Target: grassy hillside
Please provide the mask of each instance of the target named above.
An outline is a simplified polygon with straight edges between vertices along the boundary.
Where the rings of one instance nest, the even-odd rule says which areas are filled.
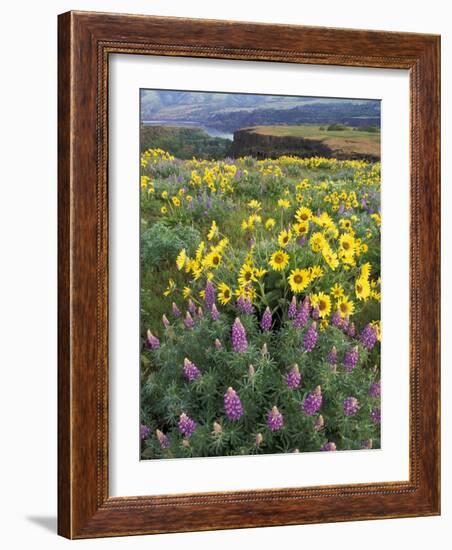
[[[328,130],[328,126],[312,125],[282,125],[260,126],[253,127],[248,129],[249,133],[254,133],[260,135],[284,137],[297,137],[319,141],[334,151],[342,153],[344,157],[349,153],[351,157],[353,153],[364,154],[380,157],[380,131],[375,128],[371,130],[356,129],[349,127],[339,130]]]

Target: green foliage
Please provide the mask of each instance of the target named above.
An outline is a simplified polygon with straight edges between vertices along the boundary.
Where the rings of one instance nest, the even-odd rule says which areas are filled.
[[[152,434],[143,442],[143,458],[161,458],[291,452],[318,451],[326,441],[334,441],[339,449],[360,449],[364,440],[372,439],[375,447],[379,446],[379,426],[371,422],[369,414],[378,401],[368,395],[371,383],[378,379],[378,373],[373,368],[376,350],[369,352],[359,345],[359,363],[350,374],[339,364],[336,372],[325,359],[332,346],[336,346],[340,363],[345,352],[356,344],[340,330],[331,326],[321,333],[318,344],[312,352],[303,351],[302,342],[306,329],[294,329],[291,323],[284,323],[280,330],[267,333],[260,331],[256,315],[240,317],[247,332],[249,346],[245,353],[237,353],[232,350],[230,332],[233,315],[221,314],[220,319],[214,322],[208,315],[196,319],[193,329],[186,329],[181,320],[174,320],[162,336],[160,348],[153,350],[143,348],[143,361],[149,366],[142,376],[141,414],[143,422],[152,429]],[[320,412],[325,426],[316,430],[319,415],[307,416],[302,409],[303,401],[319,384],[322,388],[323,402]],[[224,407],[224,395],[229,386],[235,389],[243,405],[244,414],[239,421],[228,420]],[[179,417],[184,411],[199,425],[193,436],[186,442],[178,430]],[[267,414],[275,405],[284,417],[284,428],[273,433],[267,425]],[[342,402],[349,396],[357,397],[360,405],[358,413],[352,417],[345,417]],[[193,361],[202,373],[198,379],[190,381],[183,374],[184,357]],[[296,362],[303,380],[298,388],[289,389],[285,377]],[[162,449],[155,435],[157,428],[166,434],[170,442],[170,448]],[[221,433],[214,433],[214,421],[221,426]],[[218,351],[214,344],[217,337],[223,346]],[[258,433],[262,434],[263,441],[258,445],[255,438]],[[267,344],[267,353],[262,352],[263,344]]]
[[[158,221],[142,232],[141,239],[141,251],[142,265],[144,269],[157,268],[174,263],[179,251],[184,248],[191,254],[200,242],[200,234],[198,230],[193,227],[180,225],[180,224],[170,227]]]
[[[190,159],[194,157],[202,159],[218,159],[223,158],[228,155],[231,141],[223,138],[210,136],[200,128],[192,127],[189,128],[180,126],[160,126],[148,125],[141,128],[141,150],[142,152],[150,148],[161,148],[181,159]]]

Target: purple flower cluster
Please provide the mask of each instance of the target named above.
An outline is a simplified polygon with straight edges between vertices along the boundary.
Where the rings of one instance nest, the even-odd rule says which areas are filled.
[[[162,316],[162,321],[164,325],[165,328],[169,328],[170,324],[170,323],[166,315],[164,313]]]
[[[174,301],[172,304],[172,310],[173,316],[177,318],[181,316],[181,312],[178,307],[175,303]]]
[[[344,369],[348,372],[349,372],[353,371],[357,364],[359,357],[358,348],[356,345],[355,347],[345,353],[343,363]]]
[[[378,408],[373,408],[371,412],[370,417],[373,423],[376,424],[380,424],[381,422],[381,410]]]
[[[215,302],[212,306],[211,311],[211,317],[213,321],[217,321],[219,319],[220,315],[220,314],[217,308]]]
[[[206,308],[210,311],[215,302],[215,298],[216,294],[215,292],[215,288],[212,282],[213,281],[208,280],[206,283],[205,288],[205,292],[204,299],[206,306]]]
[[[181,434],[185,437],[189,438],[195,431],[197,426],[195,421],[189,417],[186,413],[182,413],[179,420],[178,427]]]
[[[190,299],[189,298],[188,305],[188,310],[193,316],[196,312],[196,306],[192,300]]]
[[[312,311],[311,313],[311,317],[316,320],[318,320],[320,317],[320,311],[318,306],[315,306]]]
[[[252,315],[254,311],[254,308],[250,300],[249,300],[245,298],[241,295],[242,296],[239,296],[236,303],[238,311],[244,314],[248,315]]]
[[[344,331],[346,331],[348,326],[348,319],[342,317],[339,310],[336,310],[336,311],[331,318],[331,325]]]
[[[233,351],[238,353],[242,353],[246,351],[248,346],[247,337],[245,329],[242,324],[239,318],[237,317],[234,322],[232,326],[231,333],[231,338]]]
[[[168,448],[170,445],[170,443],[168,437],[162,432],[158,429],[156,431],[156,436],[159,442],[161,448],[164,449]]]
[[[200,377],[201,373],[197,366],[187,358],[185,358],[184,361],[183,369],[185,377],[190,381],[194,380]]]
[[[160,341],[148,328],[147,333],[147,340],[148,344],[151,349],[156,349],[160,347]]]
[[[292,320],[295,319],[295,318],[297,314],[297,300],[295,295],[294,295],[288,307],[288,318]]]
[[[337,362],[337,350],[335,346],[333,346],[328,354],[327,359],[328,363],[332,366],[335,366]]]
[[[184,324],[187,329],[189,329],[193,328],[194,324],[194,321],[189,311],[187,311],[184,320]]]
[[[377,330],[369,322],[364,328],[360,335],[360,341],[363,346],[370,350],[374,347],[377,341]]]
[[[314,391],[307,395],[304,401],[303,405],[303,409],[306,415],[311,416],[315,415],[319,411],[321,407],[323,398],[322,399],[321,387],[317,386]]]
[[[322,446],[320,450],[323,451],[335,451],[337,450],[336,445],[334,442],[330,442],[328,441]]]
[[[140,436],[141,440],[147,439],[149,436],[151,432],[151,430],[147,425],[141,424],[140,427]]]
[[[317,342],[318,338],[317,328],[317,324],[316,322],[312,322],[312,323],[304,335],[303,342],[303,346],[305,350],[305,351],[310,352],[313,350]]]
[[[235,390],[231,387],[229,387],[226,392],[224,396],[224,408],[227,416],[229,420],[234,421],[238,420],[242,417],[244,413],[241,401]]]
[[[299,367],[296,363],[289,372],[286,377],[287,386],[291,389],[295,389],[296,388],[300,385],[301,381],[301,375],[299,371]]]
[[[372,383],[369,389],[369,396],[376,398],[380,397],[381,393],[381,383],[379,382],[375,382],[373,383]]]
[[[344,415],[348,417],[353,416],[358,412],[359,408],[359,404],[358,400],[354,397],[350,396],[351,397],[346,398],[343,403],[343,407]]]
[[[299,306],[295,318],[292,325],[296,328],[300,328],[304,327],[308,320],[311,310],[310,300],[307,296]]]
[[[277,431],[282,428],[282,427],[284,423],[283,415],[281,414],[276,406],[275,406],[268,412],[267,419],[267,425],[269,429],[273,432]]]
[[[346,331],[347,335],[352,338],[354,337],[356,332],[355,325],[353,322],[349,324]]]
[[[272,324],[272,314],[269,307],[267,306],[262,316],[261,320],[260,325],[263,331],[267,332],[271,330]]]

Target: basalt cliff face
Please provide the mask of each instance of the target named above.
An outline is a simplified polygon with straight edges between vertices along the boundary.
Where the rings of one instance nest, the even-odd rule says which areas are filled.
[[[271,158],[276,158],[285,155],[289,156],[308,157],[319,156],[329,158],[361,160],[365,160],[373,162],[380,160],[380,155],[370,150],[355,150],[352,140],[343,139],[339,140],[320,140],[300,137],[298,136],[277,136],[258,133],[251,129],[242,129],[235,132],[233,141],[230,150],[231,156],[236,157],[251,156],[258,159]],[[355,149],[363,149],[361,146]]]

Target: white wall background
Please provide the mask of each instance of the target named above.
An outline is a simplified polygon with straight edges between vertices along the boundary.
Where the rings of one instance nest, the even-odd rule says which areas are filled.
[[[77,546],[92,549],[109,547],[170,549],[178,546],[186,548],[244,548],[307,547],[344,549],[364,545],[368,550],[401,544],[412,549],[421,549],[433,543],[440,548],[449,547],[452,533],[452,485],[451,404],[452,378],[448,358],[451,352],[451,292],[448,283],[451,274],[452,192],[448,183],[452,176],[450,159],[452,124],[450,97],[452,73],[452,16],[448,0],[398,2],[383,0],[372,4],[357,0],[296,2],[292,0],[281,0],[277,2],[230,0],[226,2],[166,0],[90,0],[28,2],[17,0],[3,4],[0,22],[2,68],[0,88],[0,190],[0,373],[0,507],[2,547],[9,549],[35,547],[50,549]],[[443,217],[443,370],[443,517],[289,527],[96,540],[72,543],[56,536],[56,171],[56,118],[57,14],[71,9],[76,9],[284,23],[438,33],[442,34]]]

